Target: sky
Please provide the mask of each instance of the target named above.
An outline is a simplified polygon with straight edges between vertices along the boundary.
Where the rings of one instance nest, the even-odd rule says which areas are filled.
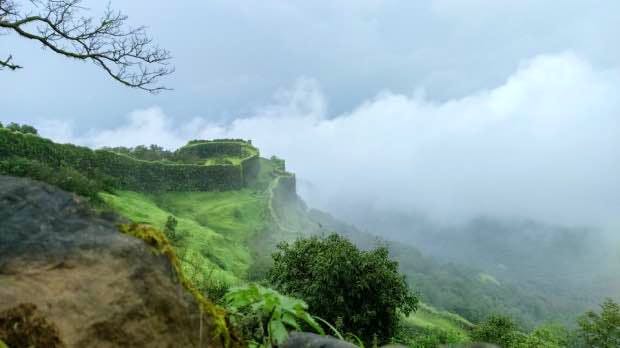
[[[620,45],[615,44],[620,33],[620,1],[600,1],[389,0],[305,1],[144,1],[113,1],[111,5],[127,14],[131,23],[146,24],[155,40],[173,53],[176,73],[162,81],[175,90],[153,95],[119,86],[91,64],[67,60],[40,49],[35,43],[8,35],[0,36],[0,55],[11,54],[25,69],[16,72],[0,71],[0,121],[34,123],[43,135],[62,142],[74,142],[92,147],[157,143],[172,149],[193,138],[240,137],[253,139],[265,156],[275,154],[287,160],[288,168],[297,174],[300,194],[312,205],[329,210],[371,205],[383,209],[418,211],[438,219],[467,219],[481,214],[533,218],[557,223],[619,226],[620,189]],[[96,13],[100,4],[86,1]]]

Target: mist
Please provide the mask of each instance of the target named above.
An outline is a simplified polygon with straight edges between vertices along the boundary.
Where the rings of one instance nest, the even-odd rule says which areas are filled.
[[[459,223],[481,215],[510,218],[525,218],[565,225],[592,225],[611,230],[618,225],[618,213],[620,206],[620,182],[616,179],[620,168],[620,122],[619,118],[620,73],[618,69],[596,69],[586,60],[570,52],[537,56],[520,63],[519,67],[497,87],[440,103],[428,101],[422,88],[407,95],[384,91],[348,112],[329,116],[327,103],[319,82],[311,78],[301,78],[291,86],[275,92],[273,99],[254,111],[251,117],[240,118],[228,123],[214,123],[198,116],[189,122],[177,123],[174,116],[157,107],[131,112],[126,124],[115,128],[95,129],[75,135],[71,124],[56,120],[37,124],[43,135],[59,141],[80,143],[91,147],[126,146],[155,143],[170,148],[182,146],[187,140],[198,138],[251,138],[265,156],[276,155],[287,160],[287,168],[297,175],[299,192],[309,205],[355,219],[355,212],[384,211],[420,214],[438,222]]]

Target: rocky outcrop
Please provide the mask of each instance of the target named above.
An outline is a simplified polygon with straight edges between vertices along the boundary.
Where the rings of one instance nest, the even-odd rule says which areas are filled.
[[[59,340],[58,347],[216,347],[235,344],[225,325],[222,312],[204,310],[204,304],[184,287],[167,257],[139,239],[119,233],[117,226],[121,221],[113,214],[97,214],[78,197],[45,184],[26,179],[0,176],[0,313],[15,313],[18,308],[27,308],[56,333]],[[4,337],[0,329],[0,339],[9,345],[21,333],[13,331],[10,337]]]

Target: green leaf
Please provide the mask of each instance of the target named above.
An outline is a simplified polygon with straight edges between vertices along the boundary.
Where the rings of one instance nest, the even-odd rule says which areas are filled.
[[[296,317],[292,314],[288,312],[287,312],[283,314],[281,319],[283,323],[284,323],[290,327],[291,327],[299,331],[302,330],[297,322]]]
[[[271,338],[272,336],[272,341],[277,345],[279,345],[283,343],[288,337],[288,332],[282,321],[276,320],[274,320],[269,323],[269,329]]]

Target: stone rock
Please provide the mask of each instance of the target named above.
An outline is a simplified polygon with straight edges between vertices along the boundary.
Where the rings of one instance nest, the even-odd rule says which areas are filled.
[[[212,334],[218,330],[214,319],[202,314],[195,298],[178,282],[167,258],[157,253],[141,240],[118,233],[117,224],[122,221],[113,214],[97,214],[77,196],[48,185],[28,179],[0,176],[0,313],[25,304],[35,307],[37,315],[55,327],[64,347],[218,347],[223,345],[222,337]],[[5,337],[0,337],[10,346]]]
[[[327,336],[322,336],[315,334],[311,333],[299,332],[294,332],[290,334],[288,339],[280,348],[358,348],[354,345],[345,341],[339,340],[339,339]]]

